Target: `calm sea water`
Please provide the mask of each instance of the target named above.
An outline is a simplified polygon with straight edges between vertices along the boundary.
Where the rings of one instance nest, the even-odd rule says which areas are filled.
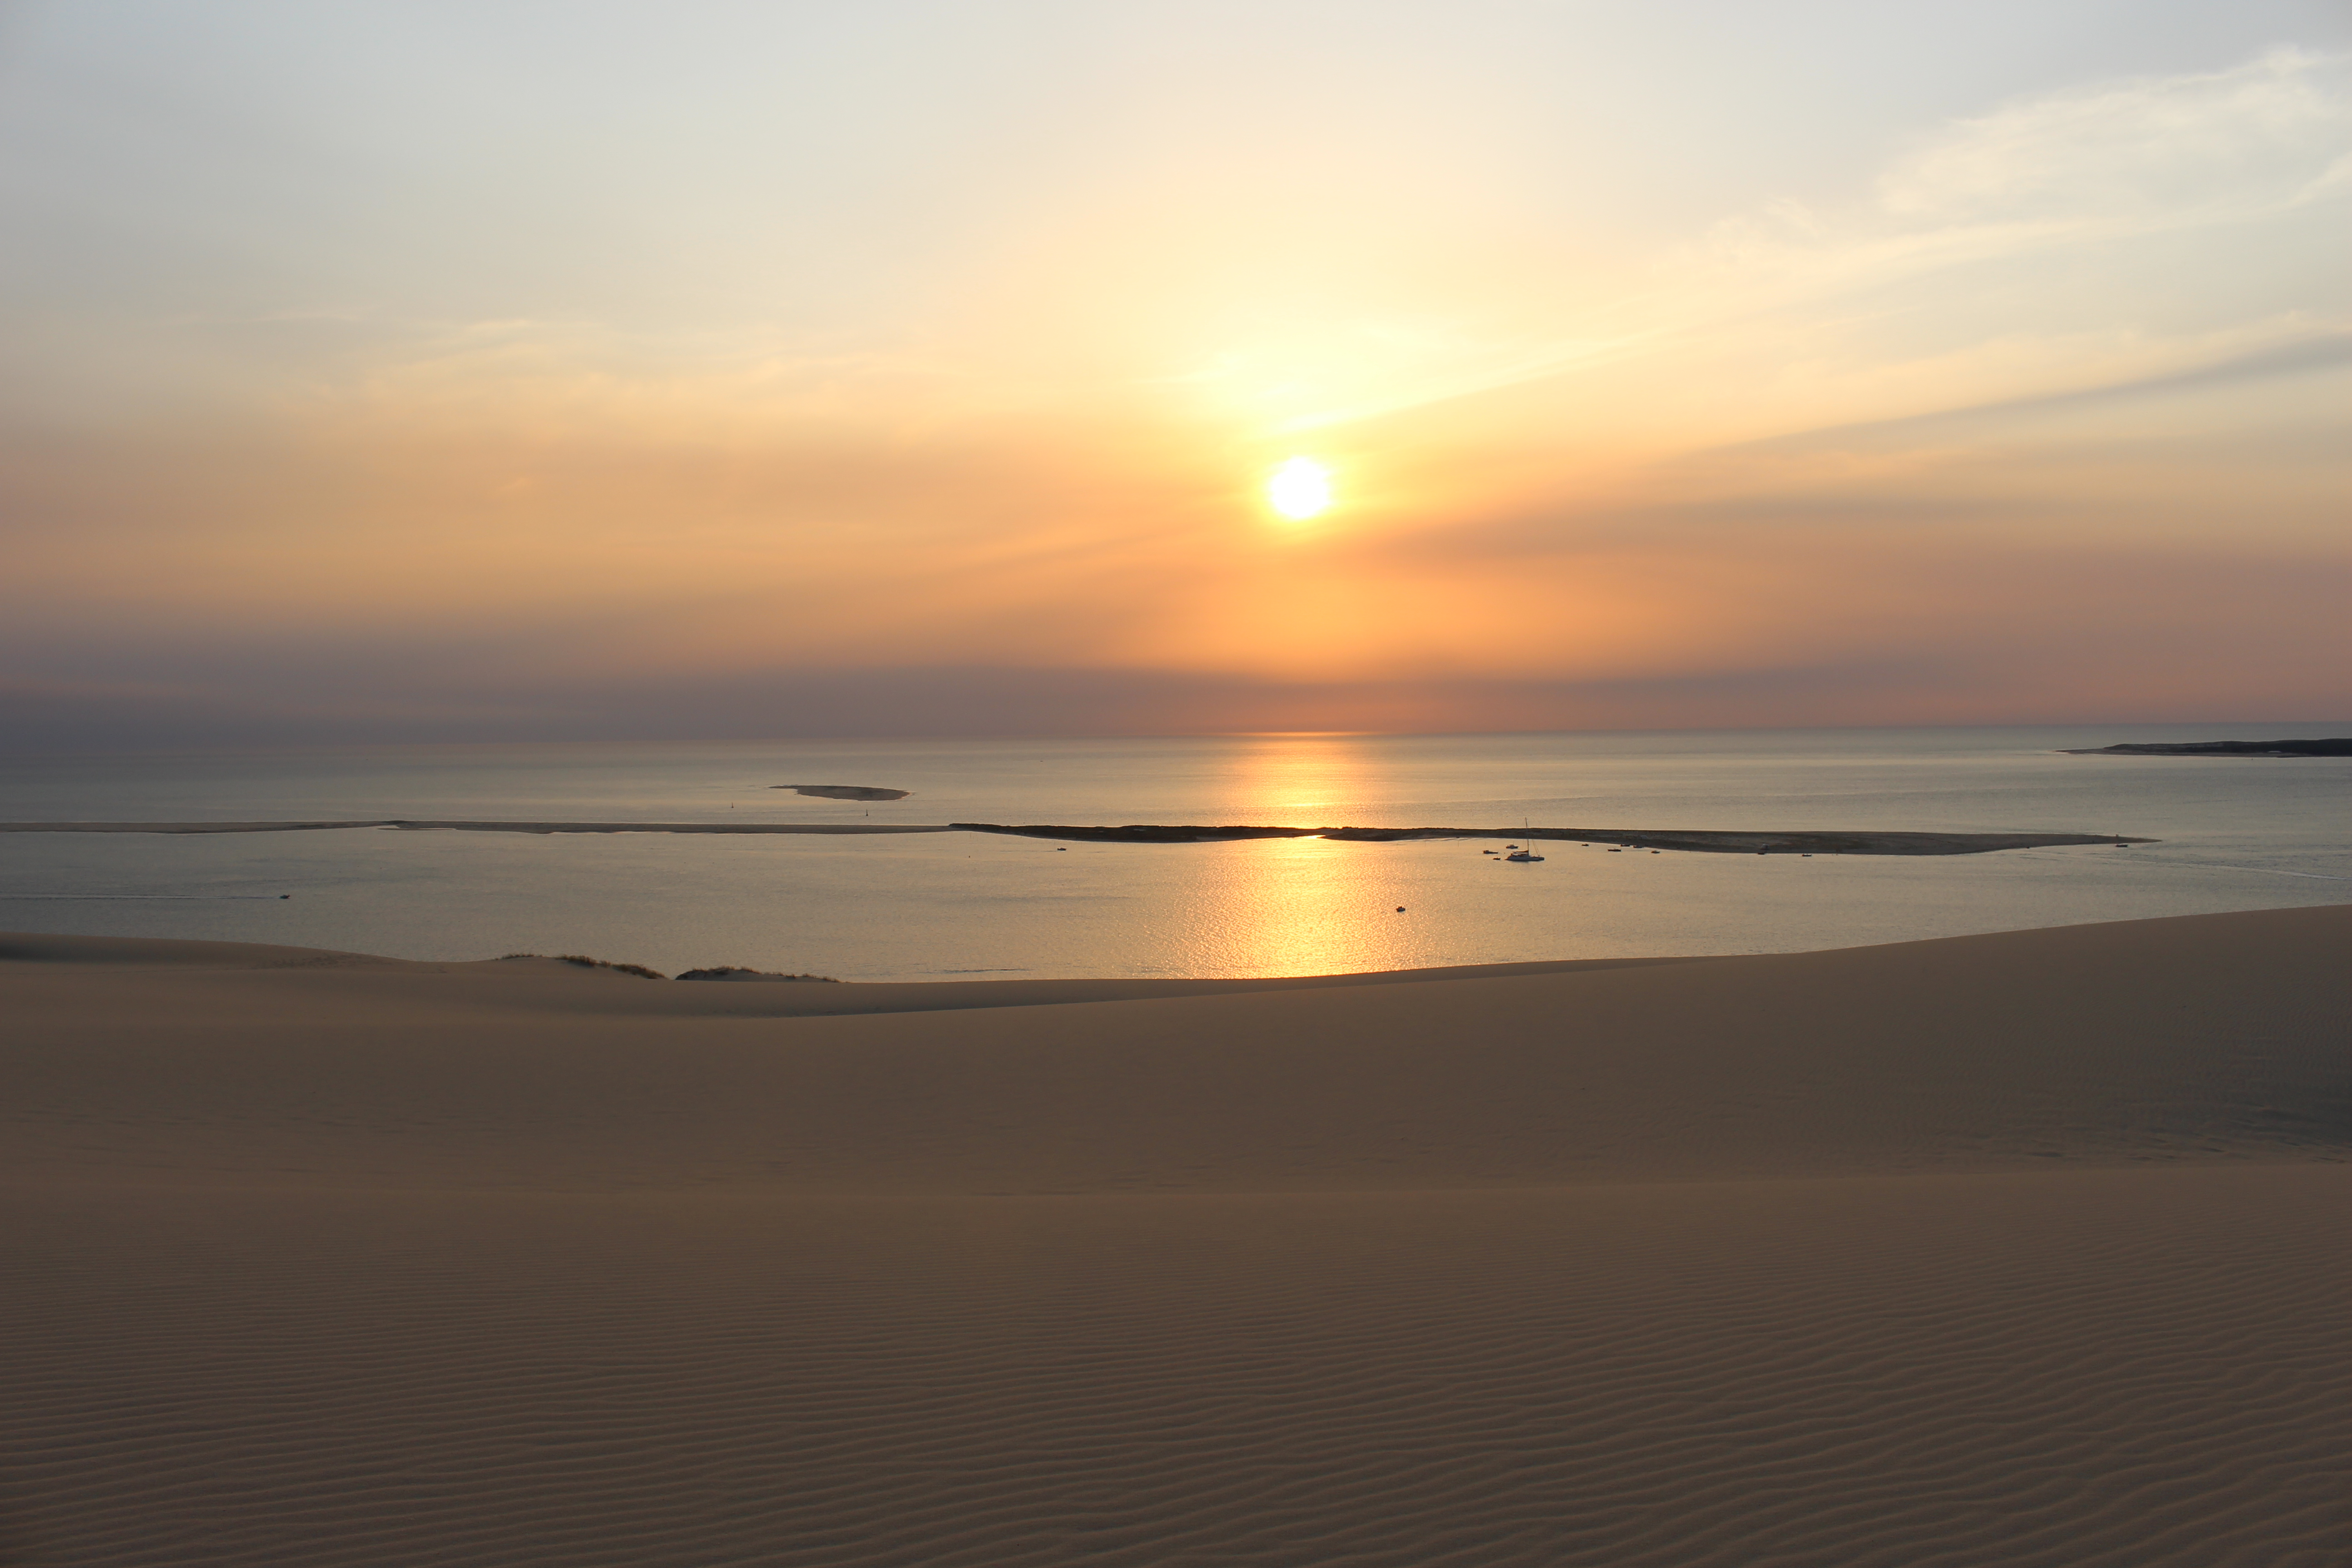
[[[179,820],[373,817],[686,821],[1122,823],[2118,832],[2165,842],[1919,859],[1622,853],[1559,845],[1541,866],[1498,865],[1473,841],[1373,845],[1303,840],[1186,846],[1071,845],[967,834],[863,837],[542,837],[362,830],[228,837],[0,835],[0,929],[284,942],[428,959],[475,959],[517,951],[583,952],[671,970],[722,963],[874,980],[1028,975],[1262,975],[1583,957],[1795,951],[2095,921],[2352,901],[2352,761],[2063,757],[2055,748],[2143,741],[2352,733],[2341,721],[2258,725],[1506,735],[413,747],[238,754],[19,758],[0,764],[0,820]],[[871,784],[915,792],[870,808],[769,789],[779,783]]]

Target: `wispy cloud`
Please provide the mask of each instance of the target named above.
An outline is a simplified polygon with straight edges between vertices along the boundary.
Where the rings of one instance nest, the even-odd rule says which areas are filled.
[[[1937,225],[2043,220],[2068,226],[2226,221],[2295,205],[2352,146],[2352,59],[2285,47],[2229,70],[2098,84],[2011,104],[1952,125],[1882,177],[1879,205],[1894,217]]]
[[[1743,445],[1750,450],[1896,443],[1940,430],[1948,434],[1969,426],[2053,411],[2091,409],[2171,394],[2231,386],[2352,368],[2352,332],[2319,331],[2248,352],[2225,355],[2181,371],[2170,371],[2079,389],[1938,410],[1932,413],[1801,432]]]
[[[1632,361],[1703,355],[1729,337],[1842,309],[1878,289],[2029,257],[2202,229],[2244,229],[2352,193],[2352,57],[2287,48],[2226,70],[2095,84],[2020,101],[1941,127],[1891,160],[1868,195],[1841,209],[1817,209],[1786,198],[1727,220],[1661,261],[1653,288],[1599,307],[1582,306],[1575,328],[1547,342],[1479,342],[1466,335],[1386,333],[1369,322],[1355,333],[1369,358],[1384,346],[1389,363],[1364,367],[1376,395],[1289,416],[1281,429],[1322,429],[1531,383],[1601,375]],[[2126,364],[2073,364],[2075,384],[2144,373],[2168,351],[2137,331]],[[2247,234],[2242,254],[2196,280],[2200,295],[2228,294],[2240,274],[2264,270],[2260,239]],[[2272,321],[2276,342],[2336,332],[2342,322]],[[2210,344],[2186,340],[2168,345],[2174,369],[2188,370]],[[1221,377],[1244,384],[1264,367],[1242,363],[1218,367]],[[2248,315],[2276,314],[2250,300]]]

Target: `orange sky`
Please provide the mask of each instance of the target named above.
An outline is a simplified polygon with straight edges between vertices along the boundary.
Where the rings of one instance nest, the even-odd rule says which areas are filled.
[[[33,5],[0,43],[14,368],[0,378],[9,572],[0,588],[0,708],[42,734],[419,736],[1512,728],[2352,715],[2344,424],[2351,384],[2352,26],[2327,5],[1850,6],[1699,5],[879,5],[852,16],[764,6],[230,4]],[[1327,466],[1336,504],[1298,522],[1266,504],[1266,476],[1294,456]]]

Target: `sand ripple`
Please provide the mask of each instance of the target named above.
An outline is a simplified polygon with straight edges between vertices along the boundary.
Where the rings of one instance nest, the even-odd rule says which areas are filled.
[[[1225,991],[1057,982],[913,999],[914,987],[667,985],[557,963],[408,964],[298,950],[33,937],[0,941],[0,1562],[14,1567],[561,1564],[567,1568],[1592,1564],[1600,1568],[2336,1568],[2352,1560],[2352,1118],[2348,906],[2126,923],[1822,953],[1368,978]],[[794,994],[843,991],[874,1004],[855,1016],[799,1016]]]
[[[2303,1165],[1421,1194],[957,1199],[642,1198],[275,1194],[26,1194],[10,1242],[7,1561],[23,1563],[1107,1564],[1762,1564],[2336,1565],[2352,1553],[2344,1456],[2352,1447],[2351,1271],[2341,1246],[2352,1168]]]

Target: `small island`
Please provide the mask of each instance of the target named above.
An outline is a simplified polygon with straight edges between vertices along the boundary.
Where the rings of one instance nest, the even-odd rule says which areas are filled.
[[[2352,737],[2257,742],[2230,741],[2194,742],[2121,743],[2100,748],[2065,749],[2060,754],[2079,755],[2107,755],[2278,758],[2352,756]]]
[[[840,784],[778,784],[768,787],[774,789],[791,789],[801,795],[838,800],[869,802],[905,799],[913,792],[885,787]]]

